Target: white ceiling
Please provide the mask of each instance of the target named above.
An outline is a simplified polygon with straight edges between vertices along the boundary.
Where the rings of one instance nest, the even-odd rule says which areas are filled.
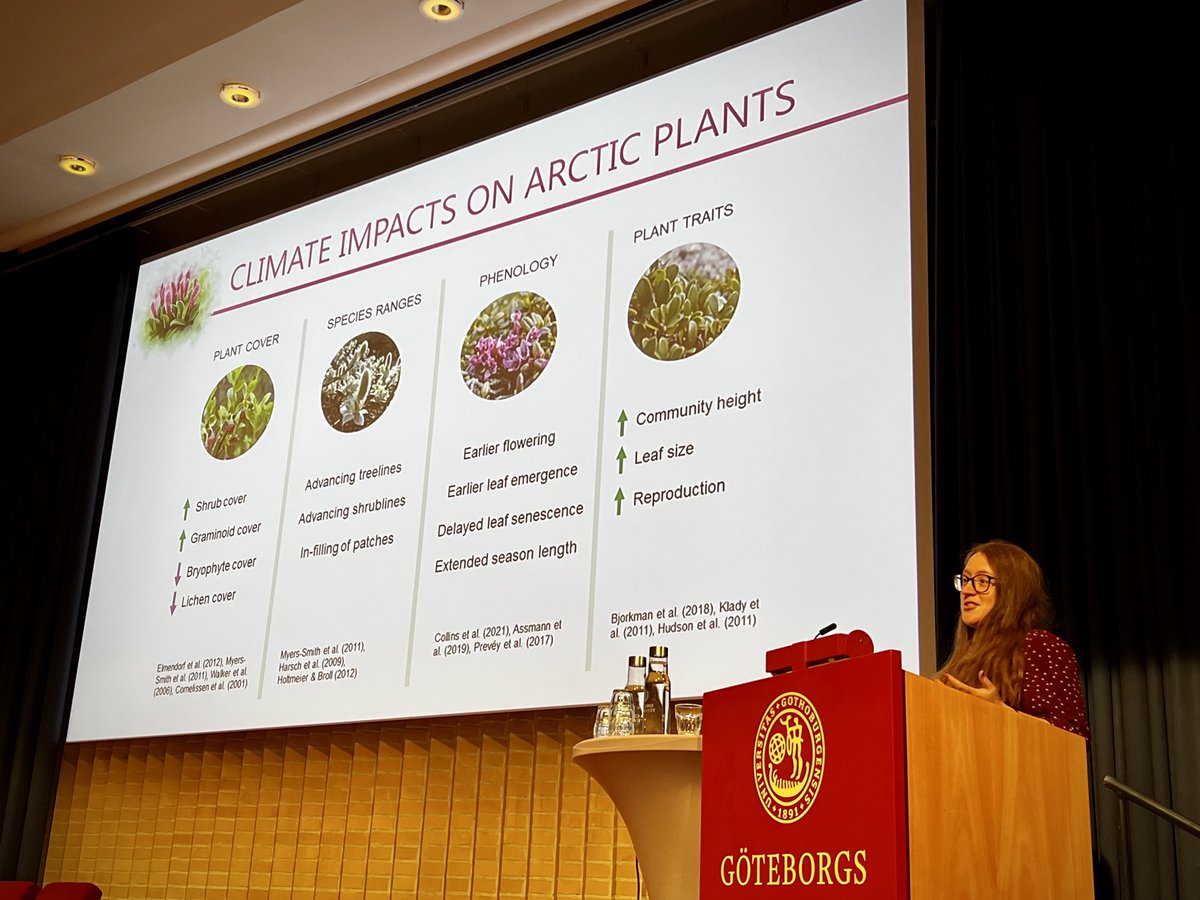
[[[247,162],[638,5],[641,0],[468,0],[465,14],[454,23],[433,23],[420,16],[417,0],[207,0],[203,3],[124,0],[99,4],[82,0],[0,0],[0,84],[8,88],[0,98],[0,251],[31,249],[105,218]],[[228,108],[217,98],[219,86],[228,80],[249,84],[262,91],[263,104],[250,110]],[[59,154],[78,154],[96,161],[97,173],[89,179],[66,175],[57,166]]]

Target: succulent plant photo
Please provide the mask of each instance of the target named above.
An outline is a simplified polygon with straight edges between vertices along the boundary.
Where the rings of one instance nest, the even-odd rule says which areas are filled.
[[[545,369],[555,348],[557,332],[555,314],[548,301],[534,292],[514,292],[502,296],[484,308],[468,330],[462,346],[460,363],[464,381],[468,388],[479,397],[490,400],[504,399],[515,395],[530,386]]]
[[[732,257],[718,245],[705,243],[694,243],[679,246],[653,262],[639,279],[632,293],[628,314],[629,333],[636,347],[654,360],[675,361],[695,355],[715,341],[728,326],[737,307],[740,291],[740,275]]]
[[[362,430],[378,419],[388,407],[397,391],[401,373],[401,364],[396,344],[389,336],[380,332],[368,332],[357,336],[346,342],[330,362],[321,387],[321,407],[326,421],[338,431],[351,432]]]

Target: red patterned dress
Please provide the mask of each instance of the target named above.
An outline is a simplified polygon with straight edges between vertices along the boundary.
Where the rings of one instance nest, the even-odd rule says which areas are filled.
[[[1063,640],[1043,629],[1034,629],[1027,634],[1023,645],[1025,660],[1019,707],[1020,711],[1043,719],[1059,727],[1090,740],[1090,735],[1077,660],[1070,646]]]

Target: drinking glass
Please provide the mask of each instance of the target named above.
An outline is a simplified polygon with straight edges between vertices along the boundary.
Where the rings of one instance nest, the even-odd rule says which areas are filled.
[[[610,724],[611,704],[606,702],[598,704],[594,724],[593,733],[593,737],[605,737],[610,735]]]
[[[675,710],[676,733],[680,734],[697,735],[701,733],[702,721],[702,705],[698,703],[676,703]]]
[[[615,736],[627,736],[635,734],[637,729],[637,706],[633,692],[622,689],[616,689],[612,694],[609,734]]]

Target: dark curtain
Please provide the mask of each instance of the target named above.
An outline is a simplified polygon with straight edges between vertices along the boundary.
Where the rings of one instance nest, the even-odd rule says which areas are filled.
[[[1195,78],[1186,68],[1185,30],[1155,15],[1152,22],[1109,16],[1093,6],[1077,15],[1052,4],[1003,4],[945,0],[926,4],[936,570],[942,659],[957,615],[957,597],[948,587],[963,550],[976,541],[1002,536],[1026,547],[1044,565],[1058,609],[1058,629],[1080,656],[1093,734],[1090,748],[1098,896],[1112,896],[1117,878],[1117,803],[1099,781],[1109,774],[1191,818],[1200,819],[1200,655],[1197,651],[1197,507],[1200,500],[1200,368],[1194,346],[1200,335],[1190,271],[1195,161],[1182,136]],[[1200,842],[1132,807],[1134,897],[1200,897]]]
[[[125,238],[112,237],[44,257],[42,261],[0,274],[0,288],[9,343],[16,354],[7,358],[5,443],[8,457],[4,506],[7,519],[0,652],[0,879],[39,880],[57,778],[73,671],[81,629],[84,592],[121,345],[130,250]]]
[[[1001,536],[1025,545],[1046,568],[1059,611],[1059,630],[1080,654],[1091,721],[1098,895],[1110,895],[1116,867],[1116,804],[1098,781],[1109,773],[1194,819],[1200,818],[1200,654],[1197,650],[1197,517],[1200,513],[1200,383],[1195,345],[1200,333],[1187,269],[1194,190],[1191,155],[1182,135],[1190,109],[1187,30],[1162,13],[1143,20],[1108,18],[1095,6],[1074,17],[1055,5],[933,0],[926,2],[935,541],[942,654],[958,609],[948,582],[966,545]],[[51,810],[80,629],[123,334],[131,244],[117,234],[0,274],[0,291],[17,351],[8,368],[9,529],[0,662],[0,879],[37,879]],[[1134,808],[1133,825],[1135,897],[1200,897],[1200,844]]]

